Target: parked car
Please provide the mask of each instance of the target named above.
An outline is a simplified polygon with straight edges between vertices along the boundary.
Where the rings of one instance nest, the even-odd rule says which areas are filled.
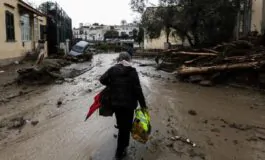
[[[91,55],[93,54],[93,50],[94,50],[92,47],[93,44],[89,43],[85,41],[81,41],[79,42],[73,46],[69,54],[71,56],[75,56],[75,57],[80,56],[87,55],[85,54]]]

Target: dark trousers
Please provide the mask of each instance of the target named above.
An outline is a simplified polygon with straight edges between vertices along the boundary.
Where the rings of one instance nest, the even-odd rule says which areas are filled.
[[[129,146],[130,136],[130,132],[131,132],[134,115],[134,110],[126,109],[115,109],[116,120],[119,131],[118,135],[117,148],[117,152],[123,152],[125,148]]]

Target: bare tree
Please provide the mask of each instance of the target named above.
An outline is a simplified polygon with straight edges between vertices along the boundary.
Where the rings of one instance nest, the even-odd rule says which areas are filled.
[[[127,21],[126,20],[122,20],[121,22],[121,26],[122,24],[123,26],[127,24]]]

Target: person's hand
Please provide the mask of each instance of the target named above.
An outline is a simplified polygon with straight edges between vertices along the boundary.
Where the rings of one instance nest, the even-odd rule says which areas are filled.
[[[146,105],[145,107],[141,107],[142,112],[146,112],[148,109],[148,107]]]

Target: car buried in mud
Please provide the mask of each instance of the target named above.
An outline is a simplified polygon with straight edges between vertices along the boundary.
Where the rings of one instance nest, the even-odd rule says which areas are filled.
[[[68,55],[69,56],[71,56],[79,58],[87,58],[91,59],[91,58],[95,52],[95,49],[93,47],[94,45],[95,44],[84,41],[80,41],[74,45]]]

